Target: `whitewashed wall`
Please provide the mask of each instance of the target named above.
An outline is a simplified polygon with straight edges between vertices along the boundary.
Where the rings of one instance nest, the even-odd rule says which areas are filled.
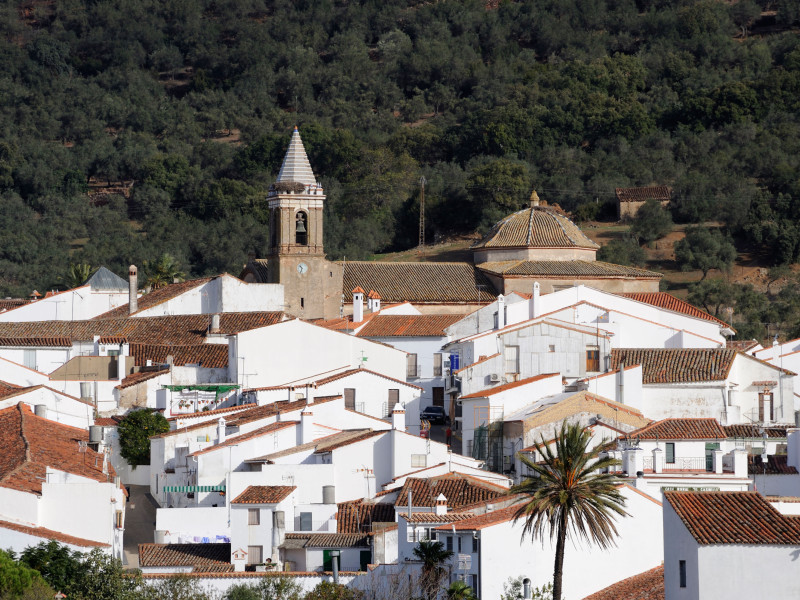
[[[93,290],[87,285],[59,293],[0,313],[0,322],[16,322],[49,321],[53,320],[62,321],[81,320],[90,319],[109,311],[128,302],[128,290],[114,291],[101,291]]]
[[[47,407],[46,419],[71,426],[85,429],[94,423],[94,407],[90,405],[46,387],[41,386],[0,400],[0,410],[17,405],[20,401],[27,405],[33,412],[37,405],[43,405]]]

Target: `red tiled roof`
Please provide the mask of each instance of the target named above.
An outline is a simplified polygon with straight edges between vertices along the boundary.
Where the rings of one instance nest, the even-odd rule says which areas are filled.
[[[718,323],[722,325],[729,326],[728,324],[693,305],[666,292],[636,292],[632,293],[623,293],[622,296],[637,301],[688,315],[694,317]]]
[[[435,262],[423,263],[401,262],[354,262],[343,262],[343,293],[349,297],[350,290],[357,286],[362,286],[378,292],[387,303],[402,302],[408,301],[416,304],[431,303],[476,303],[491,302],[495,299],[494,288],[489,279],[471,263],[451,263]]]
[[[35,527],[23,525],[6,521],[0,521],[0,529],[6,529],[15,531],[48,540],[55,540],[70,545],[82,547],[108,547],[109,544],[90,540],[69,535],[53,530],[42,527]]]
[[[210,326],[212,314],[152,317],[95,319],[82,321],[0,322],[0,338],[67,338],[73,341],[92,341],[95,336],[124,336],[132,343],[139,343],[159,345],[195,345],[203,343]],[[222,334],[232,334],[275,324],[284,320],[285,316],[283,312],[249,312],[245,313],[221,313],[220,318],[220,330]]]
[[[541,374],[514,382],[511,382],[460,397],[461,400],[466,399],[483,398],[488,397],[501,392],[548,378],[561,375],[557,373],[548,373],[546,374]]]
[[[450,530],[454,527],[458,531],[466,531],[479,530],[502,523],[505,523],[514,520],[517,516],[521,508],[519,504],[509,506],[467,519],[454,522],[454,523],[440,526],[435,529]]]
[[[431,314],[419,315],[383,315],[377,314],[358,332],[357,337],[442,337],[446,335],[444,329],[461,320],[465,315],[459,314],[435,315]]]
[[[0,399],[5,397],[16,393],[23,389],[22,387],[5,381],[0,380]]]
[[[297,486],[265,486],[257,485],[248,487],[231,502],[234,504],[273,504],[281,502],[289,496],[293,491],[297,489]]]
[[[198,543],[166,544],[144,543],[138,546],[140,567],[169,567],[192,566],[194,572],[203,572],[209,568],[226,571],[233,571],[234,567],[230,564],[231,550],[231,543]]]
[[[642,365],[642,384],[664,383],[722,381],[727,378],[737,353],[735,350],[724,348],[682,348],[678,349],[641,348],[637,349],[612,349],[610,369],[617,370],[623,364],[627,366],[638,364]]]
[[[232,406],[205,411],[199,411],[191,413],[186,413],[180,414],[167,418],[168,421],[173,421],[197,418],[202,418],[220,414],[224,414],[234,412],[241,412],[258,406],[254,404],[250,405],[244,404],[242,405]]]
[[[787,455],[768,455],[768,461],[765,469],[761,455],[748,455],[748,474],[753,475],[759,475],[763,474],[770,475],[797,475],[798,471],[796,467],[788,465],[788,459]]]
[[[109,345],[116,345],[121,344],[128,343],[128,339],[123,336],[101,336],[98,340],[98,344]]]
[[[98,426],[107,427],[116,427],[119,423],[122,417],[99,417],[95,419],[94,424]]]
[[[68,426],[34,415],[26,404],[20,403],[15,406],[0,410],[0,480],[0,486],[40,495],[42,488],[42,482],[46,480],[46,471],[49,467],[102,482],[113,481],[115,472],[111,464],[107,465],[107,474],[102,471],[103,455],[87,447],[80,452],[79,441],[88,442],[88,431]]]
[[[410,518],[406,515],[401,515],[401,517],[412,523],[451,523],[472,518],[477,515],[471,512],[448,512],[448,513],[440,515],[433,513],[413,513]]]
[[[172,356],[174,366],[180,366],[191,364],[198,364],[206,368],[228,368],[228,344],[214,344],[206,343],[190,345],[160,345],[140,343],[130,344],[130,353],[135,359],[135,364],[141,366],[146,365],[148,360],[155,364],[166,364],[168,356]]]
[[[137,310],[133,313],[134,315],[174,298],[186,292],[211,281],[212,277],[207,277],[178,283],[170,284],[147,293],[138,298],[137,303]],[[129,305],[127,303],[96,317],[102,319],[124,317],[129,315]]]
[[[371,502],[361,499],[352,501],[339,503],[336,516],[337,524],[337,533],[361,533],[371,531],[373,523],[395,523],[395,512],[393,504]]]
[[[464,371],[469,368],[494,358],[500,356],[499,352],[488,356],[482,356],[476,361],[457,370],[453,371],[454,374]]]
[[[766,433],[768,438],[773,439],[785,439],[787,435],[786,427],[776,426],[778,427],[764,427],[748,424],[740,424],[736,425],[729,425],[723,427],[728,438],[762,438],[762,433]]]
[[[662,186],[635,187],[631,188],[615,188],[615,192],[617,199],[621,202],[645,202],[650,199],[654,199],[662,202],[671,200],[671,193],[672,189],[668,186],[660,185]]]
[[[447,500],[447,510],[457,510],[463,506],[494,499],[502,496],[507,492],[505,488],[479,479],[474,477],[458,473],[449,473],[444,475],[425,479],[408,477],[398,495],[395,506],[400,507],[407,506],[408,491],[412,492],[412,506],[432,508],[436,506],[436,497],[443,494]]]
[[[562,277],[595,279],[602,278],[622,279],[631,278],[659,279],[664,276],[660,273],[639,268],[600,261],[575,260],[553,261],[541,260],[537,261],[527,260],[508,260],[504,261],[485,262],[477,265],[477,269],[506,278],[521,277]]]
[[[119,389],[125,389],[139,384],[152,379],[169,373],[169,369],[163,369],[165,370],[143,371],[136,372],[126,376],[116,388]]]
[[[334,443],[320,444],[315,451],[315,454],[324,454],[343,447],[369,439],[373,437],[387,433],[387,430],[374,431],[370,429],[357,435],[341,439]]]
[[[565,215],[552,208],[540,207],[525,208],[506,217],[494,225],[490,232],[481,241],[474,245],[472,249],[517,247],[538,248],[552,248],[556,247],[598,249],[598,245],[585,236],[578,226]]]
[[[726,346],[742,352],[748,352],[760,344],[759,340],[752,339],[750,340],[727,340]]]
[[[360,533],[286,533],[284,538],[288,541],[294,540],[302,543],[302,547],[307,548],[334,548],[357,547],[368,547],[370,544],[370,536]]]
[[[308,386],[316,385],[317,387],[354,375],[361,373],[368,373],[405,386],[421,390],[421,387],[386,375],[363,367],[348,369],[322,378],[312,382],[308,382]],[[286,385],[282,386],[273,386],[257,388],[250,388],[242,391],[247,392],[267,391],[272,390],[288,389],[292,388],[301,389],[305,387],[306,383],[290,386]],[[323,397],[314,397],[315,401]]]
[[[676,440],[703,439],[721,439],[729,437],[725,430],[715,418],[669,418],[655,422],[635,431],[629,432],[628,437],[645,439]]]
[[[72,343],[70,339],[66,337],[58,337],[48,336],[46,337],[0,337],[0,346],[9,347],[71,347]]]
[[[191,453],[187,456],[197,456],[205,454],[230,446],[284,429],[290,427],[294,427],[298,425],[299,421],[279,421],[243,434],[226,438],[224,442]],[[204,426],[209,423],[203,423]]]
[[[627,578],[584,598],[583,600],[665,600],[664,567],[662,565],[631,577]]]
[[[800,545],[800,519],[783,515],[757,492],[664,492],[664,498],[670,504],[695,540],[701,545],[720,544],[745,544]]]
[[[29,303],[29,299],[23,299],[19,298],[15,299],[4,299],[0,300],[0,311],[10,310]]]

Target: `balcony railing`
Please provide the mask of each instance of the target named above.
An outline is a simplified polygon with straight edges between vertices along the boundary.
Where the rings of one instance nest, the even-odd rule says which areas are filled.
[[[709,471],[713,470],[713,465],[709,470],[706,457],[676,457],[673,463],[666,463],[664,466],[664,472],[693,471]]]

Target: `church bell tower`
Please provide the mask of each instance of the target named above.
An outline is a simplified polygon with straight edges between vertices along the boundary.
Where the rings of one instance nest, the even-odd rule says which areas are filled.
[[[268,195],[270,234],[269,250],[267,255],[268,283],[283,283],[286,302],[286,312],[302,318],[332,318],[338,316],[341,299],[342,269],[340,265],[326,260],[323,245],[323,209],[325,197],[322,186],[317,182],[311,167],[297,127],[295,127],[289,146],[276,181],[270,188]]]

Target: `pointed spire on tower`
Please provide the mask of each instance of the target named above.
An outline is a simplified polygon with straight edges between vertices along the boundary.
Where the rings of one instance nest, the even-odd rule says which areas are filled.
[[[295,182],[307,185],[312,185],[316,184],[316,179],[312,170],[297,127],[295,126],[289,146],[277,178],[277,182]]]

